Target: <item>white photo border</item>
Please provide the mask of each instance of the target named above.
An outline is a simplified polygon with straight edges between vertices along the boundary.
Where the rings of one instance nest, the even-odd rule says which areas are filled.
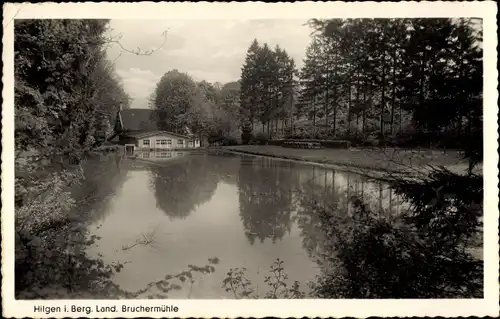
[[[327,2],[265,3],[261,2],[229,3],[154,3],[150,2],[132,3],[106,3],[88,2],[76,3],[4,4],[3,66],[2,144],[2,209],[1,213],[2,255],[2,307],[4,317],[93,317],[97,316],[116,317],[262,317],[268,316],[281,317],[342,317],[443,316],[449,317],[468,316],[498,316],[499,310],[498,163],[498,128],[497,124],[498,106],[498,92],[496,3],[492,1],[474,2]],[[87,300],[27,301],[15,300],[14,294],[14,94],[13,19],[66,18],[148,19],[282,19],[347,18],[474,17],[483,19],[484,44],[484,163],[484,299],[352,300],[323,300],[319,299],[289,300]],[[122,305],[153,306],[169,305],[178,307],[178,312],[160,313],[121,312],[96,314],[74,313],[66,312],[47,314],[34,312],[34,306],[67,306],[71,305],[96,307],[117,305],[120,310]]]

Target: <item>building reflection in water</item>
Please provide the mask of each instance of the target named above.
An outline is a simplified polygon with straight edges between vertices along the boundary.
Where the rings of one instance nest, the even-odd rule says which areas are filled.
[[[177,151],[176,151],[154,150],[156,151],[140,151],[136,153],[137,159],[141,159],[151,161],[164,161],[170,159],[176,159],[182,157],[186,155],[186,152],[178,151]]]

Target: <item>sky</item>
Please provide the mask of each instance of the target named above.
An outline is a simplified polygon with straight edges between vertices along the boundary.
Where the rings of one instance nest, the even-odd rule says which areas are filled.
[[[211,20],[190,19],[186,20],[111,20],[110,27],[110,35],[121,35],[120,45],[133,51],[139,48],[143,51],[155,49],[161,46],[164,41],[162,33],[168,29],[166,41],[161,49],[148,56],[139,56],[124,52],[120,54],[122,50],[120,46],[116,44],[110,46],[107,51],[108,58],[115,63],[117,73],[122,79],[125,89],[132,98],[132,108],[148,108],[148,98],[163,74],[174,69],[187,73],[197,81],[205,80],[209,82],[218,82],[225,83],[238,80],[248,47],[255,38],[261,43],[268,43],[272,48],[277,45],[286,50],[295,61],[298,68],[302,65],[306,48],[310,41],[311,29],[305,25],[306,20],[282,20],[278,19],[256,20]]]

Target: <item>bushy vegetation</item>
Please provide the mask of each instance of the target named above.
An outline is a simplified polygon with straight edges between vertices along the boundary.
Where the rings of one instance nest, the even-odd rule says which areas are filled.
[[[267,144],[269,140],[269,136],[265,133],[257,133],[255,137],[255,140],[256,144],[262,145],[266,145]]]
[[[345,217],[334,210],[328,211],[318,209],[328,238],[323,257],[326,266],[317,281],[313,286],[314,293],[323,298],[467,298],[482,298],[483,290],[483,261],[473,257],[468,250],[478,235],[482,210],[482,185],[469,186],[467,179],[443,170],[437,170],[428,178],[417,181],[394,181],[395,190],[407,198],[412,207],[400,216],[385,216],[359,201],[354,202],[354,210],[350,217]],[[464,190],[451,193],[459,184]],[[478,181],[477,176],[471,176],[469,181]],[[439,192],[436,192],[436,185],[440,185]]]
[[[69,185],[77,183],[80,178],[77,164],[96,147],[96,137],[110,134],[119,106],[128,107],[129,99],[116,75],[112,64],[105,59],[105,45],[110,40],[105,37],[108,20],[41,20],[16,20],[14,29],[15,41],[15,150],[16,154],[15,171],[15,197],[17,243],[27,242],[40,231],[59,223],[63,216],[75,204],[67,190]]]

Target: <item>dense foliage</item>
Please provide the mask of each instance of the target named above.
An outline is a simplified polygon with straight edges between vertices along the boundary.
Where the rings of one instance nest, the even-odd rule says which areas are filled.
[[[322,273],[312,285],[314,294],[319,297],[328,298],[483,298],[483,261],[472,255],[470,248],[482,245],[481,232],[482,204],[483,196],[481,176],[460,176],[444,170],[436,170],[428,177],[415,181],[392,181],[397,194],[401,194],[411,205],[400,215],[392,216],[358,200],[352,201],[353,209],[347,217],[344,213],[345,207],[313,208],[319,214],[326,239],[319,256],[322,261]]]
[[[108,20],[38,20],[16,20],[14,25],[15,83],[15,172],[16,286],[18,291],[30,286],[35,290],[49,282],[60,281],[63,285],[78,286],[76,282],[65,282],[62,275],[73,267],[77,267],[81,261],[74,257],[80,253],[74,243],[86,241],[79,225],[73,221],[75,207],[83,208],[91,198],[78,198],[73,192],[82,180],[88,182],[89,177],[84,175],[81,166],[85,157],[106,137],[111,134],[117,110],[120,106],[128,108],[129,98],[115,73],[113,65],[106,59],[105,47],[109,40],[106,36]],[[66,268],[53,271],[52,275],[46,272],[54,263]],[[75,214],[81,219],[87,216]],[[104,270],[98,274],[106,274],[108,270]],[[96,262],[89,261],[85,267]]]
[[[334,135],[364,135],[375,132],[380,140],[403,135],[421,139],[416,143],[423,143],[423,137],[434,144],[439,143],[454,147],[449,140],[442,140],[446,134],[461,137],[471,136],[473,131],[481,130],[482,84],[482,52],[477,27],[470,20],[434,19],[355,19],[337,20],[313,20],[309,23],[315,31],[301,74],[301,101],[296,112],[312,117],[314,130],[319,119],[327,131]],[[398,143],[405,142],[399,138]]]
[[[230,82],[224,85],[214,84],[203,81],[196,83],[187,73],[182,73],[177,70],[173,70],[164,74],[158,83],[150,99],[150,107],[159,111],[160,127],[168,131],[181,132],[188,126],[195,133],[205,133],[210,137],[212,142],[223,141],[236,137],[235,133],[238,129],[239,90],[240,86],[238,82]]]
[[[278,119],[282,121],[288,121],[292,115],[294,76],[296,73],[295,63],[293,59],[289,57],[286,51],[278,46],[273,50],[265,43],[261,46],[255,38],[250,47],[249,47],[241,73],[240,111],[243,127],[250,126],[252,132],[259,122],[262,126],[262,133],[267,129],[268,135],[270,132],[270,123],[276,124],[274,130],[278,131]]]
[[[303,65],[299,73],[298,83],[294,83],[294,64],[283,49],[270,50],[266,44],[262,46],[255,39],[248,50],[241,76],[241,113],[246,125],[254,126],[254,122],[267,123],[280,120],[285,135],[308,138],[342,137],[363,141],[389,142],[404,146],[439,146],[461,148],[466,144],[457,145],[457,141],[476,141],[482,126],[482,54],[480,25],[471,19],[444,19],[353,19],[311,20],[309,24],[313,32]],[[268,135],[279,132],[278,128],[267,128]]]
[[[96,137],[110,132],[119,105],[128,106],[129,99],[117,77],[111,64],[105,58],[105,35],[107,20],[22,20],[15,23],[15,80],[16,152],[36,150],[45,154],[51,153],[55,154],[79,152],[91,148],[94,144]]]
[[[120,105],[127,107],[129,99],[117,77],[112,66],[105,58],[106,31],[108,20],[20,20],[15,23],[15,132],[16,168],[16,206],[21,222],[23,216],[38,216],[37,222],[44,222],[43,216],[51,207],[45,207],[50,201],[45,192],[51,188],[55,197],[60,199],[61,211],[71,204],[69,198],[65,201],[65,186],[78,181],[77,170],[63,171],[68,163],[76,163],[82,158],[82,154],[94,148],[96,144],[96,139],[110,134],[117,111]],[[53,217],[58,214],[49,214]]]

